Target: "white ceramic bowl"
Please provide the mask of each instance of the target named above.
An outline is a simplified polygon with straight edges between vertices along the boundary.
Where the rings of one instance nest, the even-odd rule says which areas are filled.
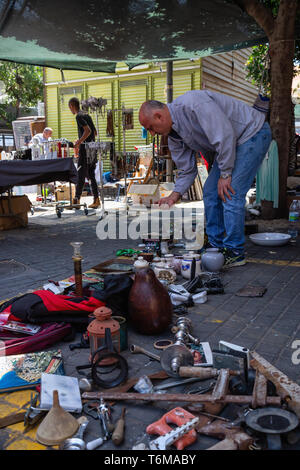
[[[258,233],[249,235],[250,240],[255,244],[265,246],[281,246],[287,244],[291,237],[289,234],[281,233],[275,233],[269,232],[271,233]]]

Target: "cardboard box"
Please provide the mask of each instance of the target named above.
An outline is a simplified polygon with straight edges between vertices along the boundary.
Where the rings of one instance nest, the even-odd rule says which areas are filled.
[[[30,201],[26,195],[21,196],[11,196],[10,201],[10,206],[9,203],[8,196],[0,196],[0,230],[8,230],[21,227],[26,227],[28,224],[28,213],[31,209],[31,205]]]
[[[176,185],[172,182],[162,182],[164,183],[160,183],[159,186],[160,198],[167,197],[174,191],[174,186]]]
[[[131,197],[134,205],[138,205],[141,204],[147,207],[151,207],[151,205],[157,203],[162,197],[166,197],[170,195],[174,187],[174,183],[163,183],[159,184],[132,184],[128,193]]]
[[[69,185],[63,185],[56,189],[55,192],[55,197],[56,201],[69,201],[70,199],[70,194]],[[75,196],[75,189],[76,189],[74,184],[71,184],[72,200]]]

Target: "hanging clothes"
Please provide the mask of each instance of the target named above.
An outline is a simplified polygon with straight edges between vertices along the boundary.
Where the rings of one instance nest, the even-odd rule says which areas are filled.
[[[271,201],[273,202],[273,207],[278,209],[279,191],[279,167],[278,148],[276,140],[272,140],[268,151],[264,159],[256,176],[256,203],[260,204],[262,200]]]

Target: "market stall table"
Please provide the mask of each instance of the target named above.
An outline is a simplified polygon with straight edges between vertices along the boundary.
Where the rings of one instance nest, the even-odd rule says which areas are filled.
[[[37,160],[33,161],[23,160],[0,161],[0,204],[3,199],[3,193],[8,192],[8,213],[0,214],[0,217],[19,217],[13,212],[11,204],[11,191],[14,186],[28,186],[36,184],[42,184],[57,181],[65,181],[76,184],[77,182],[77,171],[72,158],[56,158],[58,159],[46,160]]]

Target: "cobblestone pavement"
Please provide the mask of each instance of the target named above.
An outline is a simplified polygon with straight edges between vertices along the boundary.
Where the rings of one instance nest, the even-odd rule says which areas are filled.
[[[208,341],[213,349],[217,348],[220,340],[231,342],[255,350],[292,379],[300,384],[299,368],[296,341],[300,341],[300,323],[299,316],[300,294],[300,243],[278,247],[265,247],[254,245],[247,239],[246,251],[247,265],[230,269],[221,274],[226,292],[222,295],[209,295],[207,303],[190,308],[188,316],[193,321],[193,335],[204,341]],[[73,274],[72,249],[69,242],[76,241],[83,241],[83,270],[87,270],[102,261],[115,257],[116,250],[122,248],[135,248],[139,240],[99,240],[96,235],[97,216],[91,211],[87,217],[80,210],[73,214],[65,212],[60,220],[54,213],[43,211],[37,212],[31,218],[27,229],[18,229],[0,233],[0,261],[12,259],[23,265],[23,271],[9,274],[0,270],[1,288],[1,298],[5,299],[28,290],[38,288],[49,279],[63,280]],[[165,404],[139,404],[128,402],[126,420],[126,438],[120,449],[131,449],[133,445],[144,439],[146,426],[160,418],[165,411]],[[124,357],[128,360],[130,377],[137,377],[159,371],[160,364],[141,355],[133,355],[128,351],[124,351]],[[82,349],[70,350],[68,342],[59,344],[63,352],[66,375],[78,376],[75,366],[88,363],[88,350]],[[154,341],[161,338],[173,338],[169,330],[159,337],[145,337],[137,334],[128,327],[128,342],[141,345],[145,348],[157,353],[153,346]],[[258,285],[268,288],[263,296],[254,298],[236,296],[237,291],[249,284]],[[85,434],[87,441],[99,437],[99,423],[92,419]],[[215,439],[202,436],[190,449],[204,449],[216,442]],[[6,430],[0,430],[0,446],[6,449],[8,436]],[[117,403],[113,408],[113,419],[117,421],[123,405]],[[100,449],[116,449],[112,442],[108,440]],[[170,390],[175,393],[184,390],[178,387]]]

